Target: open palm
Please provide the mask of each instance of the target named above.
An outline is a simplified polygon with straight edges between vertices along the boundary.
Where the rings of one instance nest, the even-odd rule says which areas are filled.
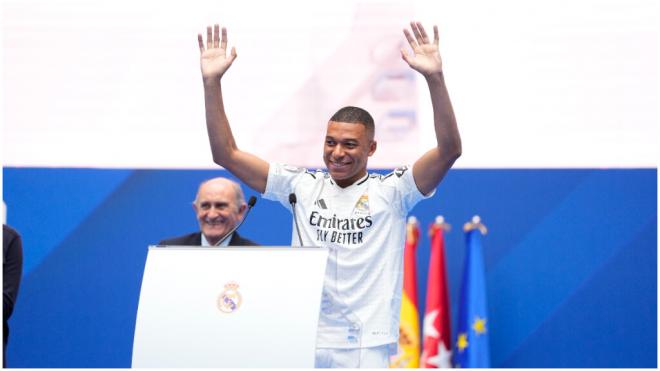
[[[433,42],[430,41],[423,27],[420,22],[411,22],[412,35],[407,29],[404,29],[404,34],[414,54],[412,56],[401,49],[402,58],[408,63],[410,67],[421,73],[422,75],[427,76],[434,73],[442,72],[442,61],[439,52],[439,39],[437,26],[434,26],[434,38]]]
[[[220,27],[216,23],[212,33],[211,26],[207,27],[207,34],[206,47],[202,35],[198,33],[198,42],[200,50],[200,65],[203,78],[221,78],[234,61],[237,55],[235,48],[232,48],[229,56],[227,56],[227,33],[226,28],[222,27],[222,34],[220,38]]]

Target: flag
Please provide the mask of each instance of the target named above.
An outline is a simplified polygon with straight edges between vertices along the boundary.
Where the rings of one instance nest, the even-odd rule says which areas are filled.
[[[482,234],[486,234],[486,229],[480,221],[479,217],[475,216],[470,223],[466,223],[465,227],[467,248],[464,267],[459,306],[459,315],[454,356],[454,363],[456,367],[465,368],[490,368],[490,360],[487,305],[486,296],[485,273],[481,240]]]
[[[423,323],[423,350],[420,362],[420,367],[427,368],[451,368],[451,349],[450,306],[447,285],[444,240],[444,230],[449,227],[442,217],[437,217],[429,232],[431,239],[431,249],[428,275],[426,308]]]
[[[420,336],[419,327],[417,296],[416,264],[415,259],[419,236],[419,228],[416,219],[412,216],[408,219],[407,228],[407,234],[404,251],[404,269],[403,288],[400,318],[399,341],[399,351],[391,360],[390,368],[419,368],[419,338]]]

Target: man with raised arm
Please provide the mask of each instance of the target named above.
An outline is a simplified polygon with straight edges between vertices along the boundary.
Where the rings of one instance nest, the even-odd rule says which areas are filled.
[[[390,355],[395,353],[399,330],[406,215],[416,203],[433,195],[437,186],[461,153],[461,141],[445,82],[438,47],[438,30],[434,25],[434,37],[431,41],[420,22],[411,22],[411,29],[403,32],[414,54],[401,51],[403,60],[426,79],[430,91],[437,146],[422,155],[412,166],[404,166],[385,176],[367,173],[367,160],[376,150],[374,121],[368,111],[355,107],[345,107],[336,112],[328,122],[322,156],[328,171],[313,171],[277,163],[269,163],[258,157],[238,149],[223,107],[221,78],[237,57],[235,47],[227,54],[227,30],[216,25],[207,29],[206,44],[202,35],[198,35],[205,96],[207,126],[214,162],[226,168],[253,189],[289,208],[289,194],[296,194],[302,244],[306,246],[326,246],[330,252],[326,269],[316,344],[316,367],[378,368],[388,367]],[[299,245],[294,225],[292,245]]]

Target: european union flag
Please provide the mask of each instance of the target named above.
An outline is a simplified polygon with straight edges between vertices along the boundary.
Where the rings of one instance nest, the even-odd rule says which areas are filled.
[[[462,368],[490,368],[490,358],[488,328],[488,319],[486,295],[485,274],[481,237],[486,230],[476,216],[472,222],[465,225],[467,250],[465,260],[459,307],[459,316],[457,336],[454,355],[454,366]]]

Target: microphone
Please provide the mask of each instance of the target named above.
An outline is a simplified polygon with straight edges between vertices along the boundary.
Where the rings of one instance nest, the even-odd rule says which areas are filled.
[[[240,227],[246,219],[249,213],[252,208],[256,203],[257,200],[255,196],[251,196],[247,204],[248,208],[245,214],[245,215],[239,224],[237,225],[218,242],[213,246],[218,246],[220,245]]]
[[[289,202],[292,206],[292,212],[294,221],[301,248],[303,244],[301,236],[298,225],[295,207],[296,202],[297,204],[297,199],[295,193],[290,193],[289,196]]]

